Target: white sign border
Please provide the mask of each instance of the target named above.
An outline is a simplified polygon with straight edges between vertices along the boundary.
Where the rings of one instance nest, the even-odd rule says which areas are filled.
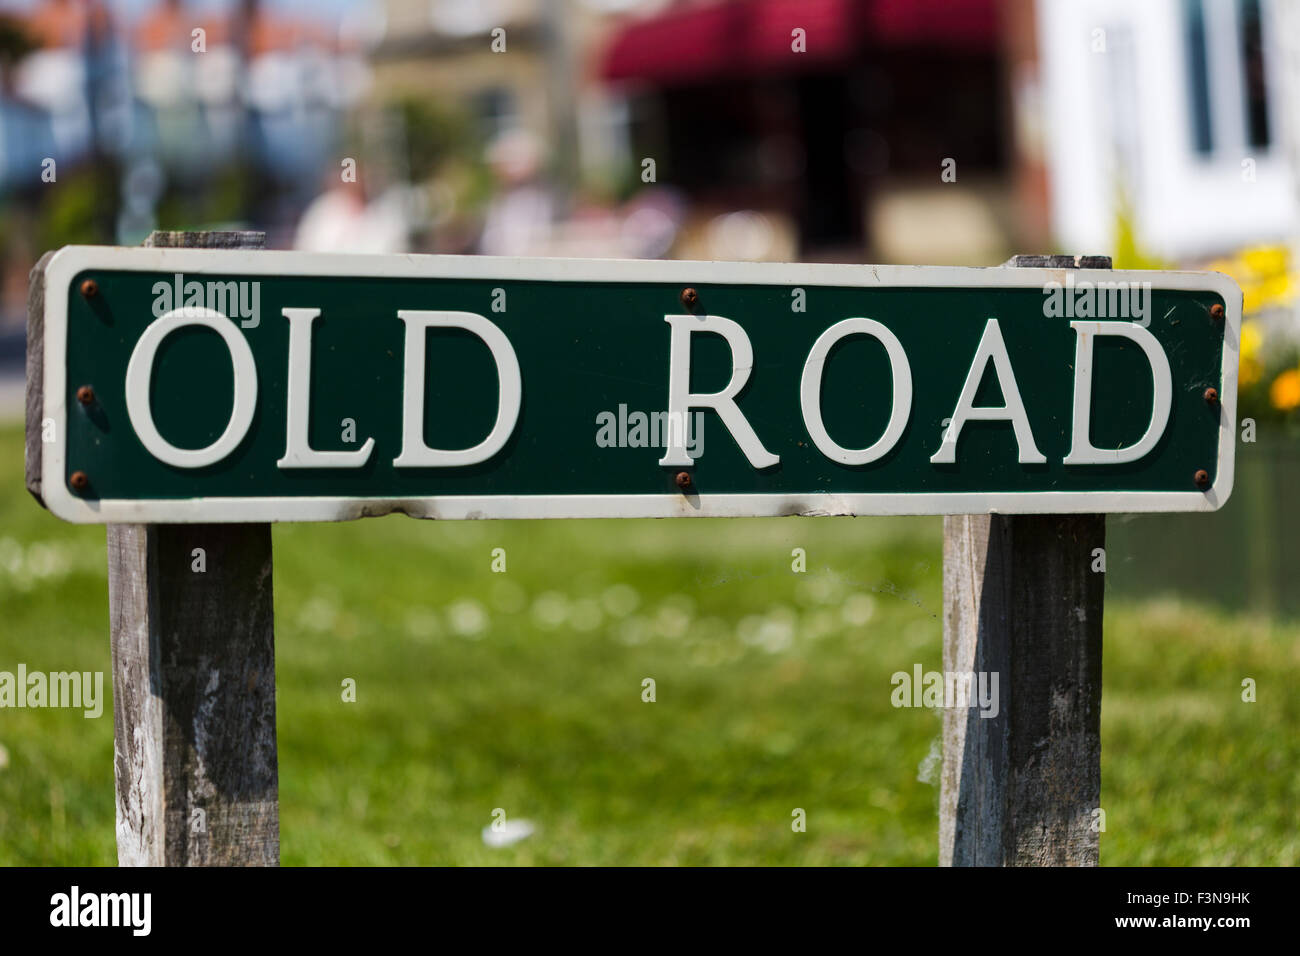
[[[56,440],[42,446],[42,498],[51,513],[74,523],[221,523],[346,520],[395,513],[430,519],[597,518],[785,516],[1203,512],[1216,510],[1226,502],[1233,487],[1236,434],[1236,407],[1242,292],[1231,278],[1220,273],[997,267],[965,267],[529,258],[427,255],[360,255],[267,251],[67,246],[50,258],[45,271],[43,420],[54,420]],[[1042,288],[1048,281],[1109,281],[1150,282],[1155,289],[1217,292],[1226,304],[1217,477],[1210,489],[1181,492],[1065,492],[784,494],[448,496],[406,498],[268,497],[125,500],[87,500],[74,495],[64,482],[66,447],[66,359],[68,296],[71,280],[79,271],[95,269],[173,273],[378,278],[440,278],[554,281],[743,284],[794,287],[833,286],[871,288],[909,287]]]

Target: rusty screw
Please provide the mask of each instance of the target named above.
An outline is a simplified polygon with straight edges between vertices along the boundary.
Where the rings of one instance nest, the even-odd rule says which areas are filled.
[[[693,309],[698,304],[698,292],[692,287],[687,287],[680,293],[680,299],[683,305],[689,309]]]
[[[88,487],[89,481],[88,477],[84,471],[77,470],[70,475],[69,482],[74,490],[79,492],[83,491]]]
[[[1201,488],[1205,488],[1209,483],[1209,477],[1208,472],[1204,469],[1200,469],[1195,472],[1194,479],[1195,484]]]
[[[1210,315],[1213,320],[1222,320],[1224,317],[1224,305],[1217,303],[1210,307]]]
[[[95,400],[95,394],[93,388],[87,384],[79,387],[76,393],[76,397],[79,403],[83,405],[89,405]]]
[[[80,291],[83,296],[87,298],[94,297],[98,291],[98,287],[96,281],[92,279],[85,279],[80,286]]]
[[[1212,405],[1217,403],[1219,399],[1218,391],[1211,386],[1204,391],[1203,395],[1204,399],[1207,403]]]
[[[683,471],[678,473],[675,477],[675,482],[678,488],[684,491],[688,490],[692,484],[692,479],[689,473]]]

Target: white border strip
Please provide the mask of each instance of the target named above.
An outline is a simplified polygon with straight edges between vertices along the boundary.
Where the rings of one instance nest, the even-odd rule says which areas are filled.
[[[247,250],[215,250],[69,246],[58,251],[47,264],[44,336],[44,419],[54,419],[57,440],[42,447],[42,494],[47,507],[58,517],[76,523],[341,521],[396,512],[431,519],[830,515],[904,515],[1159,512],[1214,512],[1228,500],[1233,484],[1242,292],[1232,279],[1222,273],[817,264],[565,259],[407,255],[374,256]],[[85,500],[73,495],[64,482],[67,408],[65,404],[68,292],[72,278],[84,269],[200,274],[518,280],[891,288],[895,287],[1040,288],[1049,281],[1109,281],[1150,282],[1154,289],[1215,292],[1226,302],[1218,466],[1214,485],[1203,492],[1082,492],[815,494],[447,496],[408,498],[262,497],[135,500]]]

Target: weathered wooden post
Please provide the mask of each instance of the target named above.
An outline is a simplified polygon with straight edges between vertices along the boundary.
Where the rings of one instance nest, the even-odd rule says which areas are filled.
[[[940,864],[963,866],[1034,865],[1098,865],[1099,839],[1093,815],[1100,801],[1100,716],[1104,574],[1092,571],[1094,548],[1104,548],[1105,515],[949,515],[944,522],[944,671],[998,673],[1001,705],[996,717],[982,717],[977,709],[949,707],[944,713],[944,754],[940,807]],[[1016,256],[1006,266],[1110,269],[1110,257]]]
[[[109,525],[107,532],[114,699],[118,864],[123,865],[279,865],[279,840],[271,533],[269,524]],[[154,232],[146,246],[242,249],[264,249],[264,232]],[[202,571],[196,571],[196,549],[202,549]]]
[[[268,523],[238,524],[108,524],[107,545],[114,698],[116,803],[118,857],[120,865],[279,865],[279,842],[271,535]],[[44,288],[44,259],[34,271],[29,308],[27,486],[41,499]],[[266,238],[261,232],[154,232],[145,246],[223,249],[262,249]]]

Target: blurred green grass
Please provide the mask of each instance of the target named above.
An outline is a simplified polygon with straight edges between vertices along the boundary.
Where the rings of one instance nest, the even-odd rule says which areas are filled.
[[[431,523],[392,517],[337,525],[287,525],[274,528],[282,859],[289,864],[935,864],[939,712],[890,706],[892,672],[941,666],[940,519],[832,519]],[[1295,811],[1300,804],[1300,626],[1166,601],[1107,606],[1103,711],[1103,865],[1300,863]],[[68,526],[43,512],[22,488],[21,428],[0,427],[0,670],[102,670],[110,678],[103,527]],[[115,863],[111,701],[98,721],[69,710],[0,710],[0,865]],[[536,824],[536,834],[507,848],[490,848],[480,836],[496,808]],[[1244,677],[1258,681],[1258,703],[1240,701]],[[795,547],[807,552],[807,574],[790,571]],[[806,810],[807,833],[791,832],[793,808]],[[494,548],[505,548],[507,572],[491,572]],[[642,702],[642,680],[655,679],[656,702]],[[356,681],[356,703],[341,700],[344,679]]]

